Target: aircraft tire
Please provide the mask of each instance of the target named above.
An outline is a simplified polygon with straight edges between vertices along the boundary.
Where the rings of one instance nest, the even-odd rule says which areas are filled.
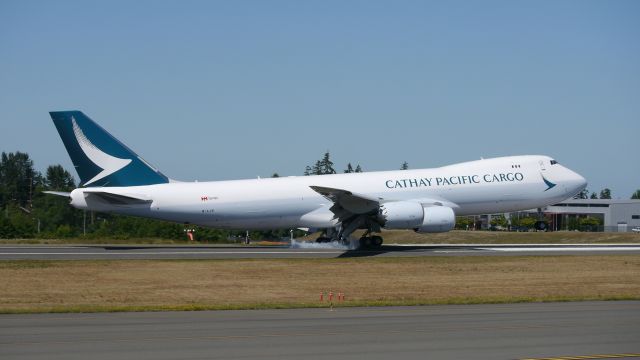
[[[360,248],[367,248],[371,247],[371,238],[367,237],[363,237],[359,239]]]
[[[380,236],[372,236],[371,239],[372,248],[373,247],[377,248],[381,247],[381,246],[383,242],[383,238]]]

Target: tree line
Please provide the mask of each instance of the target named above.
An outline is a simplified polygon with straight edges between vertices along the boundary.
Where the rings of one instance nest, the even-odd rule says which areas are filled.
[[[574,199],[612,199],[612,191],[608,188],[604,188],[599,192],[599,196],[596,192],[591,192],[587,189],[582,190],[582,191],[574,196]],[[631,199],[640,199],[640,189],[634,192],[631,196]]]

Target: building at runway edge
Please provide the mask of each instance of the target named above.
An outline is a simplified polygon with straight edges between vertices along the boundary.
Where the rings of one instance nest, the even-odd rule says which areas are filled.
[[[541,209],[545,220],[548,224],[549,230],[553,231],[570,230],[576,229],[575,223],[579,219],[587,217],[592,217],[600,219],[601,225],[590,229],[581,228],[580,230],[593,231],[618,232],[629,232],[636,228],[640,228],[640,200],[630,199],[568,199],[561,202]],[[507,218],[530,216],[533,217],[538,217],[538,209],[532,209],[516,213],[504,214]],[[484,215],[480,220],[483,228],[487,228],[491,220],[491,215]]]

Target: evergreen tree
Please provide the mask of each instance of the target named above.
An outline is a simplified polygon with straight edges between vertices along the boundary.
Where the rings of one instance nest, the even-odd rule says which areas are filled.
[[[601,190],[600,195],[600,199],[611,199],[611,190],[608,188],[604,188],[606,189]]]
[[[60,165],[52,165],[47,168],[46,173],[45,181],[45,185],[48,190],[59,191],[71,191],[76,187],[75,182],[73,176]]]
[[[278,178],[281,176],[276,172],[270,177],[274,178]]]
[[[33,167],[33,163],[28,154],[19,152],[13,153],[8,153],[3,152],[1,156],[0,165],[0,205],[7,206],[10,202],[19,205],[17,206],[25,207],[29,206],[34,194],[35,189],[42,181],[41,176]]]
[[[588,199],[589,191],[587,189],[583,189],[583,190],[574,196],[574,199]]]
[[[45,234],[64,237],[77,235],[81,232],[83,224],[84,212],[69,206],[69,199],[64,197],[41,193],[45,190],[58,191],[72,191],[76,187],[74,177],[60,165],[52,165],[47,168],[45,173],[46,175],[43,180],[43,186],[39,187],[34,200],[34,210],[32,214],[36,225],[40,223],[40,231]]]
[[[333,167],[333,163],[330,159],[330,153],[327,151],[324,155],[322,160],[321,161],[321,167],[320,165],[321,174],[336,174],[336,172]]]
[[[15,229],[12,223],[9,218],[5,217],[4,214],[0,217],[0,239],[10,239],[15,237]]]
[[[409,168],[408,162],[404,161],[402,165],[401,166],[400,170],[408,170]]]
[[[598,199],[598,197],[596,193],[594,192],[592,192],[590,196],[590,199]]]
[[[362,173],[363,171],[360,165],[359,164],[356,166],[355,173]]]
[[[637,190],[632,194],[631,199],[640,199],[640,189]]]
[[[304,175],[318,175],[331,174],[335,174],[336,172],[333,167],[333,163],[330,159],[330,153],[326,152],[321,160],[317,160],[313,166],[307,166],[305,169]]]
[[[354,171],[353,167],[352,167],[351,163],[348,163],[347,168],[348,169],[344,170],[344,173],[353,173]]]

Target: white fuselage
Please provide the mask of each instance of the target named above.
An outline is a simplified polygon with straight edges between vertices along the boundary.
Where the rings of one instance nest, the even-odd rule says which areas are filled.
[[[437,203],[452,208],[456,215],[467,215],[508,212],[542,207],[559,202],[578,193],[587,185],[583,177],[555,162],[547,156],[513,156],[466,162],[438,168],[311,176],[303,176],[210,182],[175,182],[164,184],[131,187],[81,188],[74,190],[71,195],[73,206],[83,209],[113,212],[218,228],[237,229],[321,228],[334,227],[337,221],[329,210],[332,202],[309,187],[318,186],[345,190],[385,202],[400,201],[413,201],[429,204]],[[84,193],[95,189],[107,189],[111,193],[148,200],[145,204],[117,205],[96,201],[88,201]]]

